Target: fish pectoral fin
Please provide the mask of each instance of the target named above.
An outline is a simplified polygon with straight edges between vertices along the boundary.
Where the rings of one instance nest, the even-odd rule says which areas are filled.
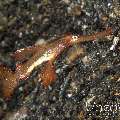
[[[41,80],[43,85],[46,87],[48,87],[54,80],[55,82],[56,77],[55,68],[52,62],[48,61],[48,62],[44,64],[40,74],[39,75],[40,80]]]

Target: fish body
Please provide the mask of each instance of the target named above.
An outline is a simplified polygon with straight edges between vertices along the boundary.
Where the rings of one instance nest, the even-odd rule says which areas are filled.
[[[106,31],[96,33],[91,35],[87,35],[79,36],[81,35],[75,36],[71,34],[67,35],[66,35],[57,40],[50,42],[44,45],[34,45],[30,47],[25,48],[18,50],[12,55],[16,61],[17,62],[16,66],[16,70],[14,72],[8,68],[6,67],[2,67],[1,65],[0,74],[0,81],[2,85],[3,95],[6,98],[10,97],[13,93],[14,89],[18,86],[20,80],[26,80],[26,78],[28,78],[33,71],[33,70],[39,66],[42,66],[41,71],[38,75],[44,86],[47,87],[54,81],[55,81],[56,77],[54,62],[59,55],[66,49],[75,44],[79,44],[83,42],[92,41],[98,38],[101,38],[111,34],[113,29],[109,28],[105,30]]]

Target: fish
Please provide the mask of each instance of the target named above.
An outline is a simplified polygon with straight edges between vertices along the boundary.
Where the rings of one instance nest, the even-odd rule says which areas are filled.
[[[80,44],[84,42],[92,41],[97,39],[102,40],[99,38],[103,38],[104,37],[112,34],[112,28],[107,28],[107,29],[101,32],[98,32],[91,35],[76,35],[68,34],[64,35],[58,39],[56,39],[53,41],[49,41],[48,43],[41,45],[35,45],[20,49],[21,50],[18,50],[12,54],[13,59],[16,61],[16,67],[15,71],[12,71],[11,69],[1,65],[0,68],[0,84],[3,92],[2,92],[4,99],[9,98],[11,97],[13,93],[15,88],[19,85],[19,81],[23,80],[27,80],[30,76],[33,71],[38,67],[41,66],[41,70],[38,74],[39,79],[43,85],[43,86],[47,88],[48,86],[56,80],[56,76],[55,67],[54,63],[57,58],[62,54],[65,49],[70,49],[68,48],[76,44]]]

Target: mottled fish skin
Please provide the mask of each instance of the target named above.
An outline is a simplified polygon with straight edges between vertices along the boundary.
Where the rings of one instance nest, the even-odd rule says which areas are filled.
[[[14,59],[15,57],[16,62],[20,62],[16,64],[16,69],[14,72],[10,69],[6,67],[1,66],[0,69],[0,81],[2,84],[3,97],[5,98],[9,98],[13,93],[14,89],[16,88],[19,83],[20,80],[26,80],[30,75],[35,68],[41,65],[43,65],[43,68],[41,68],[41,73],[37,76],[39,76],[39,81],[40,79],[45,87],[46,87],[50,85],[56,78],[56,75],[54,66],[54,62],[59,55],[67,48],[68,48],[73,45],[76,44],[89,41],[92,41],[98,38],[101,38],[111,34],[113,29],[109,28],[105,30],[106,31],[96,33],[91,35],[87,35],[79,36],[81,35],[76,36],[72,35],[66,35],[63,37],[57,40],[50,42],[49,42],[45,45],[32,46],[27,48],[24,48],[16,51],[13,55]],[[27,59],[25,58],[28,57]]]
[[[92,35],[80,36],[67,35],[60,39],[51,43],[48,43],[45,48],[44,46],[42,49],[38,47],[38,49],[33,57],[24,64],[17,64],[17,70],[16,70],[18,74],[18,79],[22,79],[27,78],[34,69],[35,68],[40,65],[44,63],[45,62],[49,61],[54,62],[55,58],[60,55],[65,48],[67,48],[72,45],[76,43],[79,43],[87,41],[96,40],[94,39],[99,38],[103,36],[109,35],[112,31],[112,29],[108,28],[107,30],[102,32],[96,33]]]
[[[6,99],[7,97],[8,99],[9,95],[10,97],[13,92],[16,85],[17,86],[18,83],[16,78],[16,74],[8,68],[2,65],[0,65],[0,88],[2,95],[2,97]]]
[[[68,36],[64,37],[64,39],[60,39],[59,41],[55,41],[52,43],[47,44],[49,45],[45,45],[47,46],[41,49],[43,50],[37,51],[36,52],[29,60],[22,64],[19,64],[19,62],[16,66],[16,71],[18,80],[19,79],[24,79],[28,77],[29,77],[29,76],[34,69],[39,66],[45,62],[50,61],[53,63],[57,56],[66,48],[70,46],[70,44],[69,44],[72,37],[73,36]]]

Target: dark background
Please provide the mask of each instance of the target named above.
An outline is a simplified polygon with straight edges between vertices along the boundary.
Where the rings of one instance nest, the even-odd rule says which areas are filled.
[[[56,60],[55,64],[56,68],[59,72],[57,75],[57,79],[48,89],[44,89],[42,85],[36,82],[37,81],[35,76],[36,72],[31,76],[27,82],[20,84],[16,90],[12,99],[9,103],[5,103],[1,97],[0,102],[0,116],[3,116],[3,119],[8,120],[18,120],[18,118],[21,120],[25,119],[26,120],[120,120],[120,51],[119,42],[115,47],[115,49],[111,51],[110,49],[113,43],[114,37],[120,37],[120,33],[119,29],[120,25],[120,0],[0,0],[0,64],[4,64],[14,69],[15,65],[14,60],[10,57],[10,53],[22,48],[33,45],[38,41],[44,40],[47,41],[54,38],[59,37],[63,35],[68,33],[85,35],[104,30],[108,27],[111,27],[115,30],[113,35],[109,38],[113,41],[97,42],[98,41],[85,43],[82,44],[86,49],[85,55],[81,58],[80,56],[71,64],[64,68],[65,65],[63,61],[68,57],[66,51]]]

